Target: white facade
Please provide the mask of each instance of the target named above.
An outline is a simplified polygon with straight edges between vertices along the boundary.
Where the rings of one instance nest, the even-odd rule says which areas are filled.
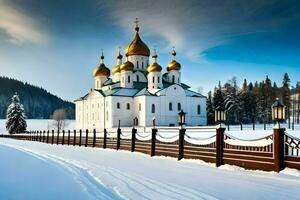
[[[101,69],[95,78],[95,84],[94,89],[84,96],[75,101],[76,107],[76,129],[90,129],[103,130],[103,128],[113,128],[118,126],[119,120],[121,126],[131,127],[133,124],[134,119],[136,119],[136,126],[147,127],[152,126],[152,121],[155,117],[156,126],[178,126],[178,112],[182,110],[186,113],[186,122],[187,126],[191,126],[206,125],[206,97],[198,93],[191,91],[188,86],[181,82],[181,76],[180,67],[175,70],[170,70],[163,75],[161,69],[149,70],[149,56],[145,56],[146,52],[141,55],[132,55],[135,49],[142,50],[138,41],[132,45],[137,45],[130,48],[132,52],[126,52],[128,55],[127,60],[131,62],[134,66],[133,70],[115,71],[111,77],[99,78],[101,74]],[[120,65],[122,62],[119,58],[116,64]],[[142,46],[144,49],[149,47]],[[152,62],[156,63],[156,59]]]

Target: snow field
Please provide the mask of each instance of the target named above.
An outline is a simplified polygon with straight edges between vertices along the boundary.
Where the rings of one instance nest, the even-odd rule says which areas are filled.
[[[212,164],[196,160],[187,160],[177,161],[177,159],[162,157],[151,157],[145,154],[105,149],[72,147],[46,145],[48,144],[26,141],[22,141],[0,138],[0,145],[4,145],[15,148],[22,151],[33,154],[44,159],[49,159],[63,165],[72,172],[72,169],[79,168],[85,171],[99,184],[118,195],[124,199],[227,199],[265,199],[265,198],[274,200],[281,199],[297,199],[300,195],[300,172],[292,169],[286,169],[279,173],[245,170],[241,168],[227,165],[217,168]],[[74,174],[74,176],[81,176],[81,174]]]

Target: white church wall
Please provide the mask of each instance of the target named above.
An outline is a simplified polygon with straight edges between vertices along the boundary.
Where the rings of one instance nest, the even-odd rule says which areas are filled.
[[[134,102],[133,113],[133,118],[137,117],[138,121],[138,126],[145,126],[146,124],[146,118],[145,114],[146,114],[145,108],[146,110],[145,104],[146,100],[146,96],[136,96],[138,97],[134,97],[133,102]]]
[[[145,116],[146,126],[151,127],[153,124],[153,118],[155,118],[156,124],[157,126],[162,125],[162,114],[160,97],[151,96],[147,96],[146,98],[145,105]],[[152,112],[152,105],[154,105],[154,112]]]
[[[133,73],[133,81],[136,82],[147,82],[147,79],[145,75],[140,71],[137,71]]]
[[[185,111],[186,109],[187,111],[187,101],[185,92],[181,86],[175,84],[166,89],[165,104],[166,115],[165,120],[165,124],[167,125],[172,124],[177,125],[178,123],[178,113],[181,110]],[[172,108],[170,111],[169,104],[170,103],[172,103]],[[180,103],[180,110],[178,108],[178,103]]]
[[[146,71],[147,68],[149,64],[149,58],[147,56],[137,55],[131,55],[133,56],[128,56],[128,61],[132,62],[134,65],[134,70],[139,70]]]
[[[148,89],[153,89],[162,88],[163,86],[162,81],[162,77],[161,72],[152,72],[147,75],[148,83]]]
[[[120,120],[121,127],[122,126],[132,126],[133,122],[133,112],[134,106],[133,99],[132,97],[118,96],[112,96],[111,98],[112,108],[111,106],[112,111],[111,118],[111,127],[117,127],[118,125],[118,121]],[[118,109],[117,105],[119,102],[120,107]],[[127,108],[127,104],[129,104],[129,109]]]
[[[187,97],[187,104],[190,106],[188,106],[186,111],[184,112],[187,112],[186,118],[187,117],[186,121],[187,125],[194,125],[192,126],[199,125],[206,125],[206,98],[198,97]],[[200,106],[200,114],[198,114],[198,106]]]
[[[168,79],[168,82],[173,83],[174,83],[180,84],[181,82],[181,72],[176,70],[172,70],[168,72],[168,77],[167,75]],[[173,81],[173,75],[174,77],[174,82]]]

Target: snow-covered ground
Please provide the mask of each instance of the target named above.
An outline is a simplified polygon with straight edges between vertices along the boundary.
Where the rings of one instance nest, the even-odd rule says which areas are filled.
[[[279,199],[299,199],[300,195],[300,172],[296,170],[286,169],[280,173],[255,171],[249,171],[236,167],[227,165],[217,168],[212,164],[205,163],[201,161],[187,160],[177,161],[176,159],[164,157],[152,157],[139,153],[135,153],[105,149],[49,145],[42,143],[26,141],[22,141],[0,138],[0,145],[14,148],[27,153],[43,160],[57,163],[64,169],[69,171],[81,185],[83,190],[93,192],[93,197],[97,199],[167,199],[270,199],[274,200]],[[64,190],[64,187],[57,187],[53,183],[50,187],[54,187],[58,190]],[[20,165],[14,165],[11,169],[19,170]],[[1,179],[6,180],[9,174],[4,174]],[[48,188],[49,183],[44,183]],[[45,177],[50,174],[44,173]],[[103,197],[104,194],[110,194],[107,196]],[[90,181],[81,181],[85,179]]]

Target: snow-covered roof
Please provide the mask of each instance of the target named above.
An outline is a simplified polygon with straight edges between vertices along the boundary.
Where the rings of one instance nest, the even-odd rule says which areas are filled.
[[[199,93],[195,92],[191,90],[186,89],[184,90],[187,96],[192,97],[200,97],[207,98],[205,96]]]
[[[152,96],[152,94],[146,89],[148,88],[145,88],[141,89],[137,94],[136,92],[135,96],[144,96],[142,95],[148,96]]]

